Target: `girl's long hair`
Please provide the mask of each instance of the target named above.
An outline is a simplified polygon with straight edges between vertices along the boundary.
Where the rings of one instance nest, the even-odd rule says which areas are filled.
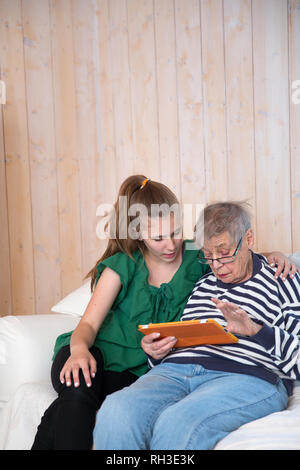
[[[153,204],[160,205],[165,204],[171,207],[174,204],[179,204],[177,197],[168,187],[161,183],[149,180],[143,175],[134,175],[125,179],[120,188],[117,200],[114,205],[115,224],[115,236],[109,236],[107,247],[100,259],[98,259],[94,267],[88,273],[85,278],[91,278],[91,291],[95,290],[94,289],[97,277],[97,267],[99,263],[118,252],[122,252],[132,258],[132,253],[138,250],[144,255],[145,250],[145,246],[142,240],[131,238],[128,233],[128,228],[130,223],[134,217],[128,215],[128,209],[125,220],[123,220],[123,214],[120,210],[120,197],[126,198],[127,208],[134,204],[141,204],[145,206],[150,216],[151,212],[151,207]],[[124,238],[120,238],[119,233],[119,228],[125,223],[127,236]],[[147,179],[147,183],[142,187],[142,183]],[[106,230],[107,228],[109,223],[106,223]]]

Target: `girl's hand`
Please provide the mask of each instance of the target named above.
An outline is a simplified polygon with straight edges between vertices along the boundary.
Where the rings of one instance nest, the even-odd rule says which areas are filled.
[[[96,286],[92,296],[84,314],[79,323],[72,334],[70,344],[71,350],[71,354],[60,372],[60,381],[68,386],[72,386],[72,377],[75,388],[80,385],[79,376],[79,372],[81,368],[87,386],[90,387],[92,384],[91,376],[94,377],[97,370],[97,363],[93,355],[89,352],[89,348],[94,344],[95,338],[100,328],[119,292],[121,287],[121,283],[119,275],[114,271],[107,267],[103,271]]]
[[[297,267],[290,259],[280,252],[272,252],[266,256],[269,264],[273,266],[277,265],[277,270],[274,276],[276,279],[280,276],[281,277],[283,281],[287,278],[288,274],[292,279],[297,271],[300,275],[300,268],[297,268]]]
[[[173,337],[166,337],[160,340],[158,338],[160,337],[160,333],[153,333],[144,336],[141,342],[141,345],[145,353],[155,359],[159,360],[166,356],[172,349],[176,343],[177,339]]]
[[[222,313],[227,322],[227,326],[226,328],[230,333],[234,334],[238,334],[244,336],[252,336],[256,334],[262,327],[262,325],[259,325],[252,321],[244,310],[240,309],[237,305],[229,302],[224,302],[220,300],[215,298],[211,298],[211,299]]]
[[[61,383],[66,383],[68,387],[72,385],[72,376],[74,386],[77,387],[80,385],[79,374],[79,370],[81,369],[83,373],[85,381],[87,386],[90,387],[92,384],[91,376],[94,377],[96,373],[97,369],[97,363],[93,355],[89,351],[88,349],[80,349],[72,353],[64,365],[60,373],[60,379]]]

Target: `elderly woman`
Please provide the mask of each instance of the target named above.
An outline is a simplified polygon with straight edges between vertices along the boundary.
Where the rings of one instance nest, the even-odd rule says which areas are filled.
[[[285,408],[295,380],[300,378],[300,278],[298,274],[284,281],[274,279],[275,268],[270,267],[263,257],[252,252],[254,236],[250,226],[250,217],[242,205],[235,203],[218,203],[207,207],[204,212],[204,244],[199,262],[210,265],[212,271],[198,281],[188,301],[182,317],[182,321],[196,319],[206,320],[212,318],[238,337],[238,343],[224,345],[206,345],[174,349],[175,338],[157,339],[157,334],[146,335],[142,342],[143,348],[150,358],[151,370],[131,386],[108,397],[98,414],[94,435],[95,449],[213,449],[216,443],[241,425]]]

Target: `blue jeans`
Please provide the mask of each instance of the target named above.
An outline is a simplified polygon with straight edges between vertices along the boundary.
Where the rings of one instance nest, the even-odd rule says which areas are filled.
[[[98,412],[94,432],[94,449],[121,450],[147,449],[156,450],[184,450],[213,449],[217,442],[242,425],[251,421],[284,409],[287,405],[288,396],[285,388],[279,377],[275,385],[261,379],[248,375],[209,370],[199,365],[173,364],[160,364],[130,386],[108,396]]]

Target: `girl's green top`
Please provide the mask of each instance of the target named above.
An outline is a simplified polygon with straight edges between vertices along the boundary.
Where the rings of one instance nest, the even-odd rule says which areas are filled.
[[[105,267],[109,267],[120,276],[122,287],[112,307],[100,328],[93,345],[100,349],[103,356],[105,370],[121,372],[127,370],[138,376],[148,371],[147,357],[140,345],[143,334],[138,331],[138,325],[152,323],[179,321],[188,298],[193,289],[196,282],[208,271],[209,267],[198,262],[197,257],[198,249],[191,249],[191,242],[185,242],[182,263],[170,282],[161,284],[159,288],[148,284],[149,273],[142,255],[139,251],[135,252],[132,259],[122,252],[117,253],[98,264],[97,269],[97,281]],[[62,334],[57,338],[54,350],[54,358],[60,348],[70,343],[72,332]]]

